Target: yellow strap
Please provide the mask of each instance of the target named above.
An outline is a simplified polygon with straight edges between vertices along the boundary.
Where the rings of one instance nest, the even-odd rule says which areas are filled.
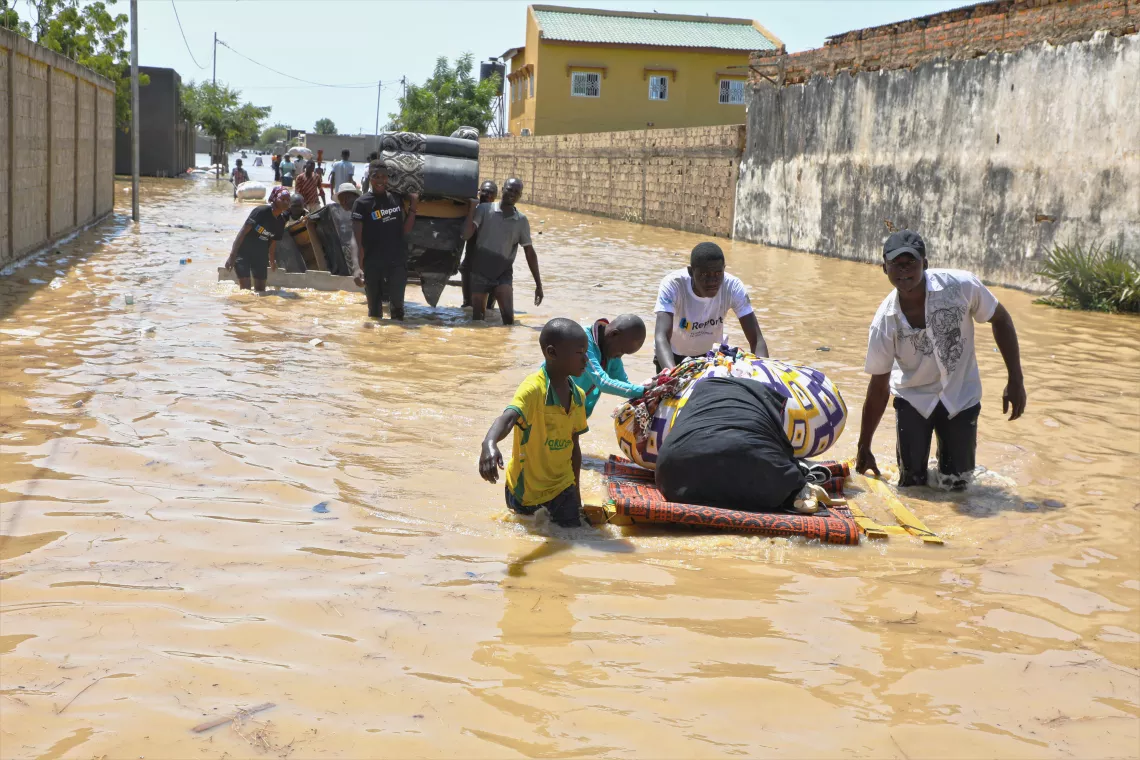
[[[885,527],[880,525],[866,515],[855,503],[848,501],[847,505],[850,510],[855,521],[860,528],[869,539],[878,540],[883,540],[888,538],[888,532]]]
[[[926,543],[942,545],[944,541],[925,526],[923,522],[902,503],[881,480],[853,473],[853,477],[858,477],[867,483],[867,487],[883,498],[892,514],[906,532],[919,537]]]

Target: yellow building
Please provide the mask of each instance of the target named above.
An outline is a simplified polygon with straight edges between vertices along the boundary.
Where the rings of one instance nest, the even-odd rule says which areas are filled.
[[[514,135],[544,135],[641,129],[650,124],[658,129],[744,123],[749,54],[756,50],[780,48],[781,41],[753,20],[712,17],[611,11],[554,6],[528,5],[525,46],[509,50],[502,56],[509,69],[509,132]]]

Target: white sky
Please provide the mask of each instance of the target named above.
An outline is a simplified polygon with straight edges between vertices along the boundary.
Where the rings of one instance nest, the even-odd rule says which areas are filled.
[[[439,55],[453,57],[471,50],[477,62],[524,44],[526,0],[174,0],[194,62],[179,31],[171,0],[139,0],[139,64],[174,68],[184,80],[210,78],[213,34],[250,58],[294,77],[327,84],[358,84],[381,81],[380,126],[395,109],[401,75],[418,84],[429,76]],[[827,36],[959,7],[969,0],[614,0],[550,0],[555,4],[622,10],[753,18],[783,40],[792,52],[821,46]],[[241,91],[247,101],[272,107],[269,124],[278,121],[310,131],[318,118],[329,117],[343,133],[372,133],[376,124],[377,84],[347,90],[312,86],[272,73],[219,45],[217,51],[217,79]],[[129,1],[108,2],[113,12],[129,13]],[[27,18],[27,4],[17,0],[12,4]]]

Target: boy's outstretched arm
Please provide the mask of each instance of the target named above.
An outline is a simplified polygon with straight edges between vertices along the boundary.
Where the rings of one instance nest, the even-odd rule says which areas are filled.
[[[497,418],[488,431],[482,444],[479,462],[479,471],[482,478],[491,483],[497,483],[499,470],[504,468],[504,463],[502,455],[497,446],[499,442],[506,438],[520,418],[520,414],[516,409],[508,408]]]

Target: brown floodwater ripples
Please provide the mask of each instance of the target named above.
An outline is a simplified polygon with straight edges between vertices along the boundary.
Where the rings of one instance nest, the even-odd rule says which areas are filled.
[[[411,287],[408,323],[366,326],[362,295],[297,291],[253,296],[215,278],[248,208],[209,180],[145,180],[141,192],[142,222],[130,224],[124,183],[116,184],[117,216],[0,277],[0,726],[0,756],[11,757],[564,757],[1135,757],[1140,746],[1140,556],[1137,467],[1140,454],[1140,352],[1136,319],[1051,310],[1020,291],[995,290],[1018,324],[1029,398],[1027,416],[1011,424],[999,414],[1004,371],[987,328],[977,333],[985,387],[978,459],[988,470],[963,494],[921,489],[903,499],[947,545],[902,538],[850,547],[652,528],[561,530],[508,517],[499,487],[477,478],[479,441],[520,380],[538,365],[537,329],[556,314],[582,320],[634,310],[650,321],[657,282],[685,261],[697,235],[529,207],[548,297],[541,307],[530,306],[530,278],[521,260],[515,277],[523,312],[515,327],[470,325],[452,287],[433,311]],[[843,391],[852,417],[833,454],[853,455],[866,379],[861,370],[868,322],[890,285],[876,267],[727,241],[728,268],[748,285],[772,354],[823,368]],[[584,439],[587,498],[600,496],[599,462],[616,450],[607,396]],[[191,727],[265,702],[276,706],[200,734]],[[881,464],[893,459],[893,414],[889,411],[875,443]],[[626,364],[635,379],[652,373],[649,345]]]

